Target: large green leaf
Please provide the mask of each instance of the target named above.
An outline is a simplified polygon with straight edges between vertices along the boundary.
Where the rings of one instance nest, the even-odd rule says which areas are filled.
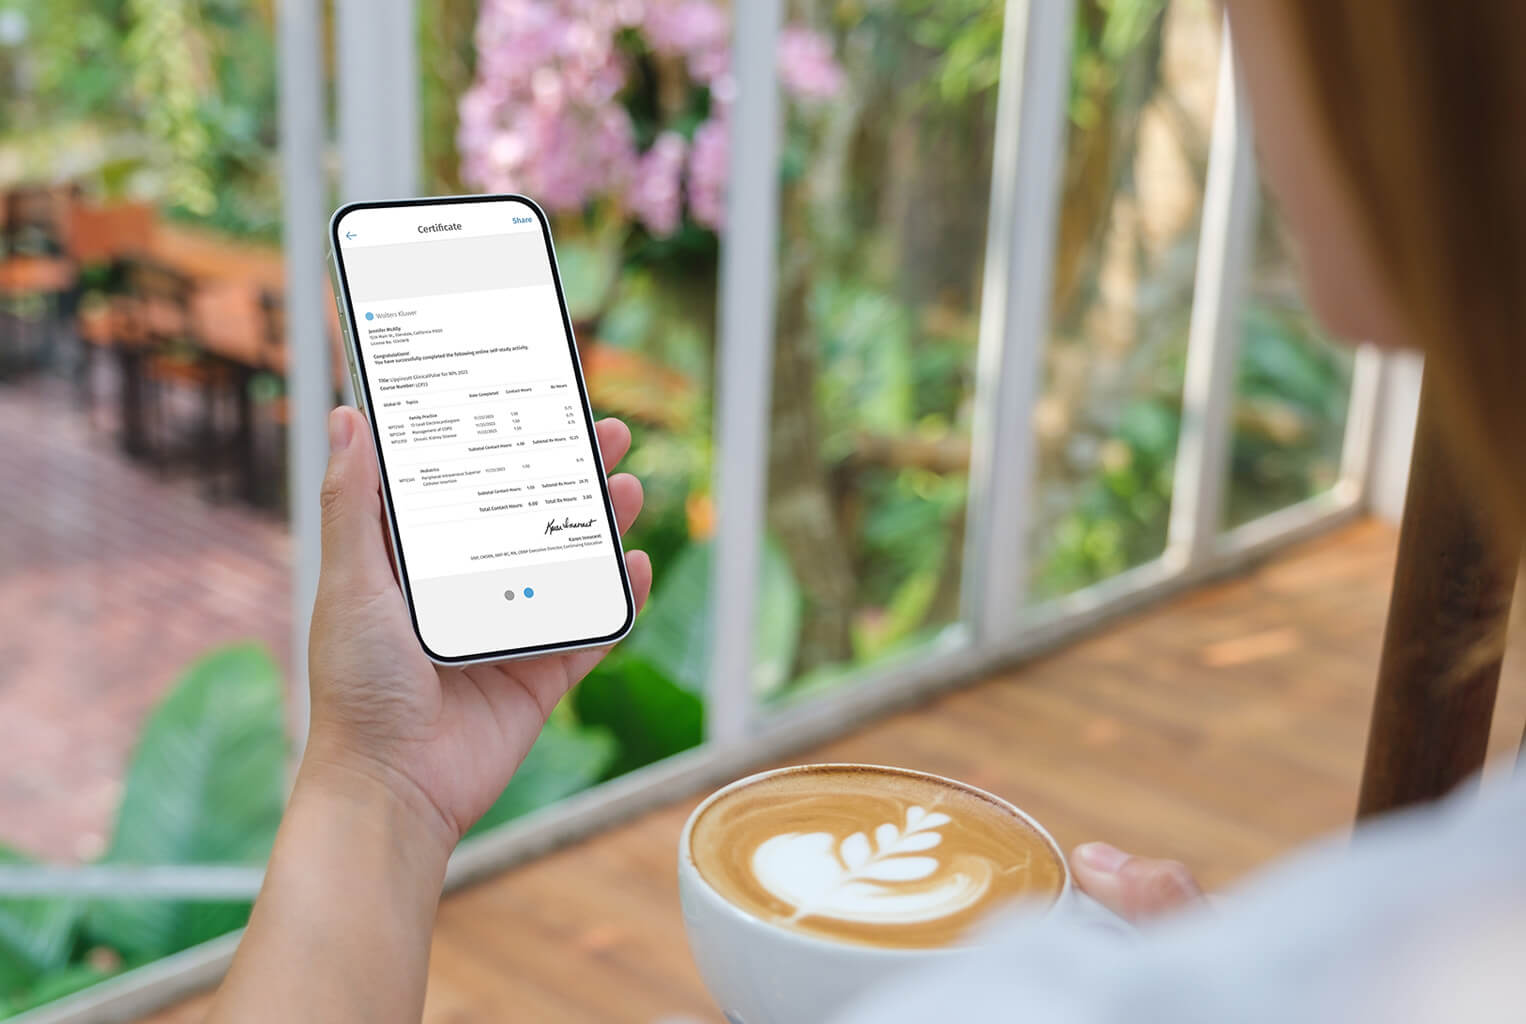
[[[1319,339],[1313,326],[1300,317],[1259,306],[1250,306],[1242,317],[1244,340],[1237,370],[1237,393],[1243,396],[1277,398],[1291,403],[1307,416],[1338,414],[1343,409],[1349,372],[1342,366],[1342,356],[1330,344]]]
[[[0,1005],[36,982],[41,975],[66,965],[74,945],[82,908],[78,900],[64,898],[6,899],[0,900]],[[0,845],[0,864],[27,864],[30,858]]]
[[[686,549],[672,565],[624,648],[625,653],[645,662],[663,676],[695,694],[703,694],[708,674],[712,638],[710,589],[712,566],[712,546],[698,543]],[[773,693],[787,682],[793,665],[800,629],[801,595],[786,558],[771,542],[763,548],[752,685],[761,696]]]
[[[286,754],[279,670],[267,654],[254,645],[237,645],[213,653],[192,666],[146,722],[129,769],[115,833],[104,861],[119,864],[260,864],[268,855],[283,809]],[[102,900],[91,906],[86,923],[92,940],[119,950],[128,960],[151,959],[171,953],[239,927],[247,918],[248,904]]]
[[[619,742],[619,753],[610,768],[610,775],[617,775],[698,745],[703,739],[704,704],[695,690],[684,687],[635,653],[619,651],[595,669],[574,691],[574,706],[581,721],[607,729]]]
[[[575,726],[553,716],[497,801],[468,832],[468,836],[478,835],[508,821],[577,792],[600,780],[615,757],[615,740],[603,729]]]
[[[89,964],[74,964],[48,971],[28,990],[9,997],[0,996],[0,1019],[49,1003],[90,987],[112,976],[120,971],[102,969]]]

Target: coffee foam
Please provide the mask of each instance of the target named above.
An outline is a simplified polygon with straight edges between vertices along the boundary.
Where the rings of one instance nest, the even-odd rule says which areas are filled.
[[[723,898],[766,921],[816,936],[877,946],[924,948],[956,944],[987,912],[1020,899],[1051,904],[1063,887],[1064,869],[1046,838],[1011,809],[975,790],[919,774],[861,766],[813,766],[763,778],[720,797],[697,817],[689,845],[699,873]]]

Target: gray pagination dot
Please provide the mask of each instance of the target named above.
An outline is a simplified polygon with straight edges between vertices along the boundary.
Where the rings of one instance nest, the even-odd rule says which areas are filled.
[[[511,601],[515,600],[516,595],[514,590],[510,589],[504,592],[503,596],[507,601]]]

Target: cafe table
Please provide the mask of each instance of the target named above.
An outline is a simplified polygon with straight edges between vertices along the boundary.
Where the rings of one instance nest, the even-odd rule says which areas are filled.
[[[267,372],[285,380],[291,368],[282,315],[274,315],[264,306],[267,295],[280,309],[286,280],[280,248],[229,239],[203,229],[160,223],[147,247],[151,258],[182,273],[196,282],[190,309],[193,337],[203,352],[226,366],[232,375],[237,411],[234,445],[241,498],[256,502],[259,490],[254,405],[250,387],[256,375]],[[341,393],[345,375],[343,353],[338,343],[339,325],[333,303],[328,303],[327,325],[336,394]]]

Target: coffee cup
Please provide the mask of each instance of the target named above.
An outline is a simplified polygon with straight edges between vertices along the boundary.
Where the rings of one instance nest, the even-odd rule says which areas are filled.
[[[1024,905],[1046,916],[1081,914],[1124,931],[1128,927],[1075,890],[1063,850],[1040,824],[1016,806],[976,787],[931,774],[874,765],[824,764],[780,768],[740,779],[712,794],[693,811],[680,836],[678,864],[680,899],[692,953],[703,979],[730,1024],[802,1024],[829,1019],[855,999],[916,969],[965,957],[982,943],[984,923],[992,913]]]

